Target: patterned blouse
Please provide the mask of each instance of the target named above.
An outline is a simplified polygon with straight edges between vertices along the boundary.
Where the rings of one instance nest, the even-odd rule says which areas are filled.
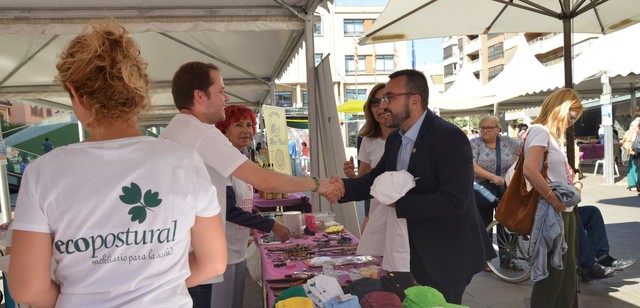
[[[477,137],[470,140],[474,160],[480,167],[489,172],[495,173],[496,169],[496,150],[489,148],[481,137]],[[497,135],[500,139],[501,155],[501,171],[499,176],[504,177],[504,176],[511,165],[516,161],[518,153],[519,146],[517,141],[509,137],[501,135]],[[474,181],[478,183],[487,180],[487,179],[475,175]]]

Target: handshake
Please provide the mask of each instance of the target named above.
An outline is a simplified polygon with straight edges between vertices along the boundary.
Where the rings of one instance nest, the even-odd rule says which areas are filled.
[[[339,199],[343,197],[345,192],[345,188],[344,183],[340,177],[336,176],[332,176],[331,178],[327,179],[319,179],[319,186],[317,191],[320,195],[324,197],[331,203],[336,203]]]

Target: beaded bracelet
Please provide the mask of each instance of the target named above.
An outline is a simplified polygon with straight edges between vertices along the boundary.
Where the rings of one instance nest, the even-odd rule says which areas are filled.
[[[315,182],[316,186],[315,187],[312,191],[313,192],[317,192],[319,188],[320,184],[319,178],[314,176],[315,177],[312,177]]]

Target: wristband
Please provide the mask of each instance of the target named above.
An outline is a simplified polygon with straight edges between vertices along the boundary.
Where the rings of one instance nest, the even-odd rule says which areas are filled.
[[[311,178],[315,181],[316,186],[315,187],[311,192],[317,192],[319,188],[320,184],[319,178],[314,176],[314,177]]]

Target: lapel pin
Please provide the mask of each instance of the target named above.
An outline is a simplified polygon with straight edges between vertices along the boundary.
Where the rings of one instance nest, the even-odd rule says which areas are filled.
[[[412,151],[413,154],[417,153],[416,152],[416,148],[414,147]]]

